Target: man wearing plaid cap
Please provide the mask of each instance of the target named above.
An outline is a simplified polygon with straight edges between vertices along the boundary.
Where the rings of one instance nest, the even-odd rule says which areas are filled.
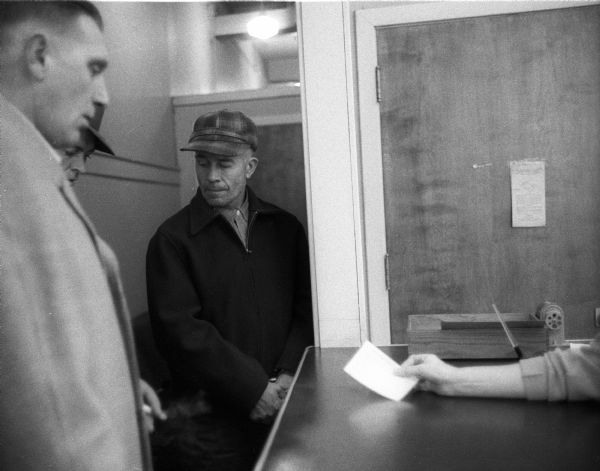
[[[147,255],[147,274],[149,309],[156,343],[168,362],[173,382],[174,406],[170,408],[173,419],[164,426],[178,423],[183,429],[158,446],[171,444],[168,469],[250,469],[260,450],[275,414],[279,410],[303,351],[313,340],[307,240],[302,226],[293,215],[258,198],[246,184],[258,166],[256,125],[242,112],[222,110],[201,116],[196,120],[188,145],[181,150],[195,152],[198,191],[189,205],[162,224],[150,242]],[[182,411],[187,411],[189,420],[181,419]],[[156,468],[167,469],[160,461]],[[157,437],[160,443],[160,426]]]

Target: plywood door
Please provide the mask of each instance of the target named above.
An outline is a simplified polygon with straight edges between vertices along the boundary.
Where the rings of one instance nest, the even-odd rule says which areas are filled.
[[[390,307],[392,342],[404,343],[408,314],[479,312],[490,312],[493,299],[503,311],[530,312],[543,300],[557,301],[566,311],[568,337],[590,337],[593,333],[593,310],[600,302],[600,6],[460,19],[382,28],[377,31],[378,62],[382,70],[382,96],[381,110],[386,230],[391,276]],[[512,228],[509,161],[525,159],[546,161],[546,226],[537,228]]]

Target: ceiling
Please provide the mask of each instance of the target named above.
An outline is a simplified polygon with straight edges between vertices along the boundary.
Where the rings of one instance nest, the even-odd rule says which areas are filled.
[[[254,39],[254,45],[265,61],[266,60],[297,57],[298,54],[297,35],[296,31],[291,33],[281,34],[268,40],[260,40]]]
[[[215,9],[215,16],[217,16],[255,12],[263,10],[279,9],[294,5],[294,2],[258,1],[244,1],[235,0],[229,1],[213,2]]]
[[[296,26],[296,11],[295,2],[279,2],[225,1],[223,2],[213,2],[215,19],[215,34],[217,38],[234,37],[243,40],[251,40],[255,48],[261,56],[268,70],[272,69],[269,64],[277,63],[275,68],[286,62],[293,63],[298,61],[298,48]],[[246,32],[246,25],[251,16],[256,16],[262,12],[277,17],[282,25],[282,31],[275,37],[265,40],[250,38]]]

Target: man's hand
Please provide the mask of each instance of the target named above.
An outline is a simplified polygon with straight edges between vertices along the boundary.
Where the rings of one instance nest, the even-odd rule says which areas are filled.
[[[266,423],[270,423],[281,406],[283,397],[285,396],[285,391],[281,385],[273,382],[269,382],[261,397],[250,414],[250,419],[256,422]]]
[[[140,388],[142,396],[144,411],[144,425],[149,434],[154,431],[154,418],[158,418],[160,420],[165,420],[167,417],[161,406],[160,400],[158,396],[151,386],[142,379],[140,377]]]
[[[425,391],[431,391],[441,395],[452,395],[454,391],[453,386],[459,379],[459,369],[444,362],[435,355],[429,354],[420,354],[416,355],[412,355],[406,360],[402,364],[395,372],[398,376],[415,377],[419,379],[418,388]]]

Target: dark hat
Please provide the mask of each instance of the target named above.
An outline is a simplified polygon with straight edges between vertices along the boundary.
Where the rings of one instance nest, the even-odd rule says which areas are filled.
[[[222,155],[233,156],[248,148],[256,151],[258,142],[256,124],[243,113],[238,111],[230,111],[226,109],[202,115],[196,120],[187,146],[179,149],[183,151],[202,151]]]
[[[88,128],[89,133],[93,139],[93,150],[103,152],[108,154],[115,155],[113,151],[110,147],[106,141],[100,134],[97,130],[92,127]]]
[[[83,137],[84,142],[83,149],[88,152],[98,151],[113,155],[115,154],[101,134],[98,132],[101,124],[105,107],[101,105],[96,105],[94,114],[91,118],[87,129]]]

